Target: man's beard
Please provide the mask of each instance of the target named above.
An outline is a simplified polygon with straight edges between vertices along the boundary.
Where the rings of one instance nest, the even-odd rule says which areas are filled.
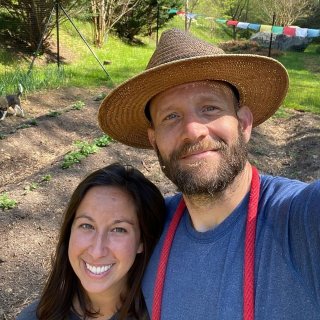
[[[219,197],[234,180],[239,173],[243,170],[247,160],[247,146],[242,132],[239,128],[238,133],[238,139],[230,146],[220,139],[213,140],[205,142],[192,143],[186,143],[176,150],[166,159],[162,157],[157,146],[156,150],[162,170],[167,177],[174,183],[183,194],[190,196],[204,196]],[[217,150],[221,157],[218,163],[210,163],[205,159],[183,166],[179,165],[179,159],[184,156],[198,150]]]

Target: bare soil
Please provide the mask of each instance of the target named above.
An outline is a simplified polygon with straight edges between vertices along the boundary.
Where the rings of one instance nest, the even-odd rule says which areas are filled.
[[[9,116],[0,123],[0,194],[6,192],[9,197],[17,201],[16,207],[10,210],[0,211],[0,319],[14,319],[22,308],[37,298],[45,280],[50,264],[50,258],[54,248],[61,218],[71,193],[82,178],[91,171],[116,161],[133,164],[160,187],[161,191],[166,195],[175,191],[174,186],[163,176],[153,151],[142,151],[114,142],[68,169],[61,169],[64,155],[75,150],[74,142],[78,140],[91,141],[103,135],[97,124],[97,113],[100,102],[94,99],[102,92],[107,93],[106,88],[85,89],[69,88],[40,92],[23,98],[22,104],[26,113],[26,118]],[[250,146],[250,160],[263,172],[308,181],[320,178],[320,116],[296,111],[288,111],[288,117],[284,118],[273,117],[254,130]],[[79,100],[85,103],[85,107],[78,111],[69,107]],[[50,175],[51,179],[45,182],[42,178]]]

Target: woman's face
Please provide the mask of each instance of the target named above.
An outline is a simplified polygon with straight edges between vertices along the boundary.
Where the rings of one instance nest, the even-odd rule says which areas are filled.
[[[134,262],[137,253],[143,252],[143,245],[140,238],[140,230],[135,206],[132,197],[121,189],[116,187],[108,186],[95,186],[88,191],[78,207],[72,226],[68,252],[70,262],[73,269],[90,298],[97,295],[113,296],[120,295],[122,291],[126,288],[127,280],[127,273]]]

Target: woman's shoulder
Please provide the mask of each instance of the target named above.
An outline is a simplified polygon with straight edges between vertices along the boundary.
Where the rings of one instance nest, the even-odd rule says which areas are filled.
[[[21,311],[21,313],[17,316],[16,320],[37,320],[36,311],[38,303],[38,301],[35,301],[29,305]]]
[[[128,320],[150,320],[150,316],[149,318],[148,314],[145,314],[142,319],[139,319],[135,317],[129,316],[125,319]],[[112,316],[109,320],[119,320],[118,316],[120,315],[117,312],[116,314]]]
[[[22,310],[21,313],[17,316],[16,320],[38,320],[37,315],[36,317],[36,312],[39,301],[37,301],[39,300],[35,301]],[[68,320],[80,320],[80,319],[75,313],[71,312],[70,313],[67,319]]]

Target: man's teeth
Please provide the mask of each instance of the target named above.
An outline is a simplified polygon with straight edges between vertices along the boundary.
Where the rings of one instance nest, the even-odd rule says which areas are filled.
[[[112,264],[107,265],[103,266],[98,266],[98,267],[90,265],[91,264],[86,263],[86,266],[89,271],[94,274],[98,275],[103,273],[109,270],[112,266]]]

